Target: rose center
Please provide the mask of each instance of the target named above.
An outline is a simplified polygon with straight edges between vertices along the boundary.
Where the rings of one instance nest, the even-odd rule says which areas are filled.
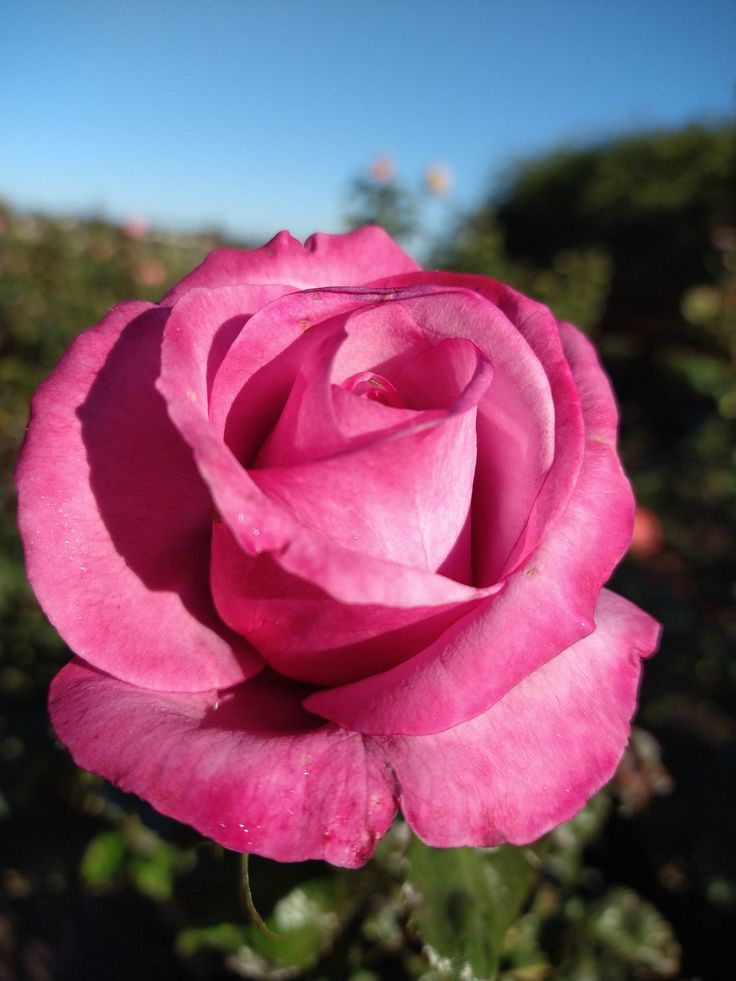
[[[396,387],[387,379],[382,376],[369,371],[363,371],[355,374],[342,382],[342,388],[360,397],[375,401],[391,407],[406,408],[405,403]]]

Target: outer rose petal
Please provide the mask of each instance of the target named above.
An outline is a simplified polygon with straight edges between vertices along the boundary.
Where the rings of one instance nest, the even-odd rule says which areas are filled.
[[[596,630],[533,673],[482,716],[433,737],[377,739],[399,780],[401,809],[414,831],[428,844],[441,847],[494,846],[503,842],[522,844],[533,841],[554,826],[572,817],[590,796],[612,776],[628,739],[629,721],[635,709],[641,657],[652,653],[658,641],[659,626],[651,617],[621,597],[603,589],[596,609]]]
[[[145,798],[159,811],[187,823],[230,849],[254,852],[283,862],[322,858],[338,866],[357,867],[365,863],[396,814],[391,777],[380,758],[368,752],[361,736],[324,725],[300,709],[302,687],[266,673],[225,693],[160,693],[131,686],[98,672],[77,660],[64,667],[51,686],[50,709],[55,731],[68,746],[78,764]]]
[[[420,268],[381,228],[368,226],[343,235],[313,234],[303,244],[283,230],[263,247],[253,250],[225,248],[212,252],[199,267],[173,287],[163,300],[164,304],[171,304],[191,288],[251,284],[289,284],[295,291],[324,286],[359,286],[380,277],[414,271]]]
[[[527,843],[570,816],[611,776],[625,744],[636,699],[640,657],[653,651],[659,630],[651,618],[621,598],[604,590],[597,609],[597,630],[527,678],[483,716],[436,736],[367,738],[320,723],[300,708],[303,687],[266,672],[226,693],[175,694],[146,691],[101,674],[78,660],[65,667],[52,684],[50,706],[54,727],[80,765],[149,800],[161,812],[188,823],[226,847],[253,852],[286,862],[320,857],[339,866],[358,867],[367,860],[394,817],[397,790],[407,821],[424,840],[435,846],[494,845],[504,841]]]
[[[118,305],[100,324],[80,336],[35,396],[31,421],[17,472],[20,526],[25,544],[28,576],[45,611],[69,645],[90,663],[131,682],[152,688],[199,690],[231,685],[255,673],[263,664],[244,641],[223,625],[213,607],[208,582],[211,499],[194,465],[191,452],[167,417],[165,404],[153,387],[159,367],[161,336],[167,313],[140,302]]]

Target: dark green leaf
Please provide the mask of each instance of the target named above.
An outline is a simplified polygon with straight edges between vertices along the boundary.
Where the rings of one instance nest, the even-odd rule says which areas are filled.
[[[653,972],[657,977],[670,977],[677,973],[679,965],[679,948],[674,938],[672,929],[656,909],[631,890],[621,887],[611,890],[594,905],[588,919],[589,930],[601,946],[618,959]]]
[[[461,981],[478,981],[497,977],[501,943],[507,929],[516,917],[533,883],[534,875],[528,851],[510,846],[489,850],[464,848],[449,850],[431,849],[415,838],[409,846],[407,883],[411,890],[413,906],[412,920],[423,941],[425,951],[438,977]]]
[[[110,886],[116,874],[121,868],[125,857],[126,847],[123,835],[120,831],[114,830],[100,833],[89,842],[81,861],[80,872],[83,880],[86,884],[98,887]]]
[[[348,878],[338,873],[334,876],[304,881],[277,902],[265,923],[272,934],[267,934],[255,923],[239,924],[227,923],[182,931],[178,939],[178,947],[183,954],[192,955],[203,947],[214,947],[230,953],[236,968],[247,976],[275,981],[296,977],[317,964],[329,951],[350,916],[354,913],[356,893],[349,890]]]

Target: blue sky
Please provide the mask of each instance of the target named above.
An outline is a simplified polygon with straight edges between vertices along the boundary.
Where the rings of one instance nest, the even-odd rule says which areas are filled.
[[[380,152],[394,158],[401,180],[417,184],[427,164],[442,160],[456,177],[450,208],[468,208],[515,159],[563,144],[579,144],[620,132],[732,115],[736,106],[736,2],[717,0],[371,0],[3,0],[0,19],[0,194],[19,206],[124,217],[141,213],[153,222],[187,228],[216,225],[235,234],[264,238],[284,226],[303,237],[314,229],[339,230],[349,182]]]

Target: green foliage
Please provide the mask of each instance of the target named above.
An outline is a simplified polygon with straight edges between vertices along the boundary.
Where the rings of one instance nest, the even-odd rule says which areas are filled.
[[[565,248],[554,255],[548,266],[541,267],[526,258],[512,259],[506,247],[506,233],[491,207],[476,212],[459,226],[455,237],[435,250],[429,263],[434,267],[468,273],[481,273],[498,279],[548,305],[560,319],[572,322],[587,331],[592,331],[600,319],[607,298],[612,272],[611,262],[604,249],[594,246],[583,248]]]
[[[320,961],[329,950],[355,908],[349,884],[344,875],[336,874],[305,881],[282,897],[276,904],[266,922],[271,933],[267,934],[253,923],[220,923],[213,926],[194,927],[183,930],[179,935],[177,943],[179,951],[185,956],[193,956],[205,947],[216,948],[229,954],[239,973],[275,981],[301,975]]]
[[[588,330],[610,318],[614,330],[633,315],[647,333],[667,329],[661,319],[677,312],[683,290],[706,279],[719,259],[712,232],[732,220],[731,186],[734,172],[735,134],[732,126],[711,129],[694,126],[681,131],[632,136],[588,149],[569,149],[514,165],[499,189],[458,226],[456,235],[434,254],[433,266],[493,274],[548,304],[560,316]]]
[[[190,867],[193,861],[192,856],[180,851],[143,824],[133,815],[120,821],[116,830],[103,831],[91,839],[85,850],[80,863],[80,875],[85,884],[94,890],[111,891],[129,883],[140,893],[156,901],[163,902],[171,897],[175,876]]]
[[[494,850],[472,849],[439,850],[430,848],[414,838],[409,848],[406,882],[410,890],[412,909],[411,918],[422,940],[424,951],[438,978],[449,981],[480,981],[497,977],[503,936],[516,918],[533,884],[534,874],[530,855],[524,850],[508,846]]]
[[[648,289],[652,278],[661,283],[675,268],[688,271],[690,280],[704,266],[703,243],[708,241],[712,228],[728,219],[731,206],[729,186],[733,175],[734,127],[725,125],[714,128],[694,126],[676,132],[653,132],[614,140],[589,149],[568,149],[514,166],[493,201],[499,221],[508,232],[507,245],[512,256],[527,256],[546,266],[562,248],[596,245],[610,250],[617,266],[624,265],[626,283]],[[679,288],[688,284],[680,279]]]
[[[101,832],[91,839],[85,851],[80,864],[80,873],[84,881],[91,886],[106,887],[112,883],[123,866],[126,850],[126,845],[122,832],[115,830]]]
[[[360,176],[353,183],[350,194],[350,204],[346,220],[347,227],[353,229],[369,224],[376,224],[382,227],[393,237],[398,240],[403,240],[412,236],[417,230],[419,217],[419,204],[415,195],[407,188],[391,180],[384,181]]]
[[[585,927],[594,943],[610,957],[633,967],[640,976],[652,975],[666,977],[675,976],[679,966],[679,949],[670,927],[656,910],[631,890],[619,887],[608,891],[600,900],[593,904],[586,919]]]

